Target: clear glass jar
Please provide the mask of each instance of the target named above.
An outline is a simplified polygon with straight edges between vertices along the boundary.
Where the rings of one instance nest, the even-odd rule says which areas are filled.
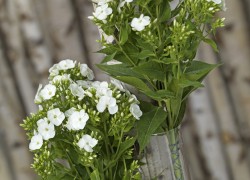
[[[141,161],[146,164],[142,166],[141,169],[142,176],[144,180],[184,180],[189,179],[186,167],[183,159],[183,155],[181,150],[182,148],[182,142],[180,134],[180,129],[179,127],[169,131],[165,133],[157,134],[152,135],[149,145],[146,148],[144,152],[144,157]]]

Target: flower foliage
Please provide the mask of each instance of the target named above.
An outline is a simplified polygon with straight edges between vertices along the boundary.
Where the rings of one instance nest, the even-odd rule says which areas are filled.
[[[110,84],[106,82],[92,81],[94,77],[91,69],[85,64],[78,64],[71,60],[63,60],[50,69],[49,84],[44,86],[40,85],[35,98],[35,103],[39,105],[39,111],[26,118],[21,126],[26,130],[30,140],[29,149],[34,152],[34,162],[32,166],[43,179],[90,179],[94,180],[103,179],[115,179],[140,179],[140,175],[138,171],[138,162],[133,158],[134,144],[136,139],[132,132],[135,122],[139,120],[142,113],[138,105],[139,103],[134,95],[125,90],[120,82],[114,80]]]
[[[103,48],[99,52],[105,54],[106,56],[98,67],[106,72],[113,77],[133,86],[152,100],[157,106],[151,107],[151,120],[155,119],[157,122],[149,122],[145,120],[149,116],[143,116],[138,126],[141,133],[138,137],[140,143],[140,139],[153,133],[171,130],[179,126],[184,114],[188,95],[196,89],[203,86],[201,82],[208,73],[217,66],[196,60],[195,58],[198,46],[202,41],[208,43],[217,51],[216,43],[212,39],[208,38],[210,34],[215,33],[216,29],[222,26],[224,19],[216,18],[215,13],[223,9],[225,4],[220,0],[181,0],[177,6],[173,7],[170,0],[132,0],[128,1],[112,0],[101,0],[97,5],[96,12],[104,3],[110,14],[101,19],[94,15],[90,19],[102,30],[104,34],[101,41]],[[165,115],[161,117],[166,119],[154,118],[159,109]],[[107,42],[105,36],[112,37],[113,42]],[[141,144],[142,150],[146,143]],[[145,131],[140,130],[145,128]]]

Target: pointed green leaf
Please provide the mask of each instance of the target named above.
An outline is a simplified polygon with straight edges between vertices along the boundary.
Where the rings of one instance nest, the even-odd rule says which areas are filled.
[[[133,68],[133,70],[137,72],[147,76],[152,79],[161,80],[159,81],[164,81],[165,75],[165,73],[160,64],[156,62],[150,61],[145,63],[139,65],[139,66]]]
[[[159,21],[162,22],[164,22],[168,20],[171,16],[171,9],[170,5],[168,1],[164,0],[160,5],[159,7],[160,7]]]
[[[113,54],[105,56],[101,63],[105,63],[110,61],[113,60],[117,52],[116,50]]]
[[[203,86],[200,82],[196,81],[191,81],[187,79],[183,79],[185,78],[181,79],[178,81],[178,85],[182,88],[191,87],[189,86],[196,87],[203,87]]]
[[[152,90],[147,86],[148,85],[141,80],[141,79],[134,77],[123,76],[119,76],[115,78],[117,79],[128,84],[129,84],[142,91],[148,91]]]
[[[195,81],[201,81],[210,71],[219,66],[218,64],[210,64],[200,61],[192,61],[190,66],[186,69],[185,75],[187,79]]]
[[[143,91],[144,94],[157,101],[160,101],[167,98],[174,98],[175,96],[176,95],[172,92],[167,90],[160,90],[158,91]]]
[[[130,76],[139,78],[143,78],[143,76],[142,75],[137,73],[131,69],[132,68],[126,66],[122,64],[111,65],[101,64],[97,64],[97,67],[106,72],[110,75],[114,77],[121,76]]]
[[[139,55],[138,58],[140,59],[144,59],[150,57],[155,57],[155,55],[153,51],[147,50],[142,50]]]
[[[203,41],[210,45],[214,50],[214,51],[219,52],[217,45],[212,39],[206,38],[204,39],[203,40]]]
[[[164,108],[160,107],[155,107],[155,109],[152,109],[152,111],[145,113],[143,115],[137,123],[138,143],[139,141],[140,149],[140,153],[145,148],[149,141],[151,136],[160,126],[164,121],[166,121],[167,116],[167,112],[162,109]]]
[[[129,33],[128,24],[129,23],[125,22],[125,25],[120,29],[119,40],[120,45],[122,45],[126,43],[127,42]]]
[[[136,138],[134,137],[132,138],[126,139],[125,141],[121,143],[119,150],[118,154],[117,152],[116,154],[117,154],[115,158],[116,160],[120,158],[124,152],[133,146],[136,140]]]

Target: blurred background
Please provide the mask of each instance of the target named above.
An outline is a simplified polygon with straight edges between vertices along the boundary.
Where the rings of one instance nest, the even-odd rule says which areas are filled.
[[[30,167],[32,156],[28,149],[28,143],[24,132],[19,125],[25,116],[38,109],[33,102],[34,97],[39,83],[47,84],[48,70],[54,63],[64,59],[73,59],[88,64],[94,71],[98,80],[108,79],[108,77],[99,71],[94,64],[100,62],[102,55],[92,53],[100,48],[96,41],[99,37],[98,29],[86,17],[92,14],[92,3],[88,0],[0,0],[0,133],[0,180],[31,180],[36,179],[36,175]],[[209,46],[202,44],[197,55],[199,59],[211,63],[224,63],[221,67],[213,71],[204,82],[206,87],[194,92],[190,97],[188,110],[182,130],[182,135],[184,143],[184,153],[187,160],[192,179],[197,180],[250,180],[250,0],[226,0],[227,11],[217,15],[226,18],[226,25],[217,32],[215,39],[218,44],[220,53],[215,53]]]

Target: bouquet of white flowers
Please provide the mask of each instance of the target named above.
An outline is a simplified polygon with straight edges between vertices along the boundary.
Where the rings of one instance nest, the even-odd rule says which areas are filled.
[[[49,83],[43,87],[40,84],[35,99],[35,103],[39,105],[39,111],[26,118],[21,126],[26,130],[30,141],[29,148],[34,154],[34,162],[32,166],[43,179],[81,179],[102,180],[106,179],[111,180],[122,179],[126,180],[135,179],[140,179],[140,174],[138,170],[138,161],[134,157],[134,144],[136,140],[136,133],[132,131],[136,121],[139,120],[142,113],[139,106],[136,97],[123,88],[122,84],[116,80],[112,80],[110,84],[106,82],[92,81],[94,77],[92,70],[85,64],[78,64],[71,60],[63,60],[50,69]]]

